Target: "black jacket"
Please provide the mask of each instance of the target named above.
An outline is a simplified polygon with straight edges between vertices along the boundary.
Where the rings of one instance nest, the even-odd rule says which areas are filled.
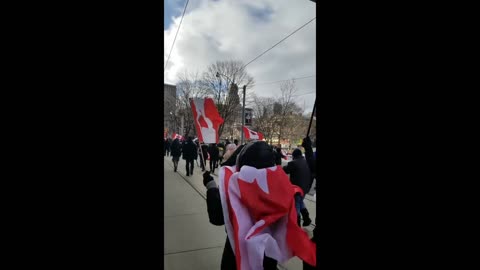
[[[189,160],[196,159],[197,155],[197,148],[193,141],[189,141],[185,142],[182,148],[182,158],[185,160]]]
[[[277,165],[281,165],[282,163],[281,159],[286,157],[282,154],[282,153],[280,148],[277,148],[274,154],[275,154],[275,164]]]
[[[302,157],[299,157],[289,162],[288,165],[283,167],[284,171],[288,174],[290,174],[290,179],[291,183],[300,187],[303,191],[305,196],[309,192],[312,182],[311,172],[306,160]]]
[[[171,146],[171,144],[170,140],[166,139],[168,140],[165,140],[165,149],[169,150]]]
[[[171,155],[174,157],[179,157],[181,154],[181,146],[178,140],[174,141],[173,140],[171,147],[170,146],[171,150]]]
[[[218,160],[219,158],[219,148],[215,145],[210,145],[207,150],[210,156],[210,159],[213,160]]]

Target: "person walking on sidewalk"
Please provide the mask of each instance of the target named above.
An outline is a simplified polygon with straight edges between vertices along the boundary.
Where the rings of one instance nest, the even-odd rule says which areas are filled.
[[[215,143],[210,144],[210,145],[208,149],[208,153],[210,156],[210,171],[213,175],[216,167],[217,167],[217,163],[219,158],[219,150]]]
[[[166,156],[169,156],[170,154],[171,143],[170,139],[166,138],[168,139],[165,139],[165,146]]]
[[[184,144],[182,148],[182,158],[187,161],[186,162],[186,176],[188,176],[193,175],[194,163],[194,159],[196,159],[197,153],[197,148],[191,137],[188,137],[187,141]]]
[[[282,152],[281,145],[278,145],[275,149],[275,164],[278,165],[282,165],[282,158],[286,158],[286,157]]]
[[[225,144],[223,143],[219,143],[217,146],[219,150],[219,155],[218,164],[221,164],[223,161],[223,157],[225,150],[224,151],[225,147]]]
[[[171,148],[171,152],[172,160],[174,164],[174,172],[176,172],[178,167],[179,158],[181,154],[181,146],[178,138],[176,138],[172,143]]]
[[[297,212],[297,220],[299,227],[300,225],[301,215],[303,218],[303,226],[307,226],[311,224],[311,220],[309,216],[309,213],[303,201],[305,196],[309,191],[311,186],[311,174],[307,162],[304,158],[300,149],[295,149],[292,154],[293,160],[288,163],[283,169],[285,173],[290,174],[290,180],[293,185],[299,186],[302,190],[304,194],[302,197],[299,193],[295,194],[295,205]]]

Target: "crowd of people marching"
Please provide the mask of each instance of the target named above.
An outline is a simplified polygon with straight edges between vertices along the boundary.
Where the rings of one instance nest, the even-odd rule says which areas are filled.
[[[298,148],[292,152],[292,160],[286,166],[282,166],[282,159],[286,158],[280,147],[274,147],[263,141],[253,141],[240,146],[236,139],[231,143],[228,139],[225,143],[213,144],[199,144],[198,140],[194,141],[192,137],[188,137],[185,141],[181,141],[177,138],[173,140],[165,138],[164,147],[164,156],[171,156],[174,164],[174,171],[177,172],[180,156],[186,161],[185,170],[187,176],[193,176],[195,162],[203,173],[203,183],[207,189],[207,206],[210,223],[214,225],[226,227],[227,237],[221,261],[221,269],[239,269],[241,263],[240,256],[235,256],[240,252],[244,252],[230,233],[231,221],[224,215],[232,210],[225,210],[226,206],[222,188],[216,184],[212,175],[218,175],[214,171],[223,169],[224,173],[229,169],[242,174],[242,167],[249,167],[253,170],[271,169],[277,167],[282,169],[282,175],[288,175],[290,183],[294,188],[292,203],[296,212],[296,226],[301,227],[310,225],[312,221],[303,200],[312,187],[313,180],[316,176],[315,159],[316,155],[313,151],[311,140],[307,136],[302,143],[304,153]],[[263,259],[263,269],[277,269],[277,257],[281,259],[282,250],[276,253],[265,248]],[[304,262],[304,269],[315,269],[311,264],[316,264],[316,260],[296,250],[294,244],[289,242],[287,246],[294,251],[295,255],[301,257]],[[315,227],[313,237],[310,241],[318,244],[318,236],[317,227]],[[269,213],[273,216],[279,216],[279,213]],[[267,207],[268,211],[273,207]],[[209,170],[206,169],[209,164]],[[251,269],[242,267],[242,269]]]

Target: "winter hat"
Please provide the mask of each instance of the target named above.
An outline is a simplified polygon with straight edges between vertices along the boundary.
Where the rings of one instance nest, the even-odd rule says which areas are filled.
[[[292,157],[295,158],[293,159],[298,158],[302,156],[302,154],[301,150],[297,148],[298,149],[295,149],[292,153]]]
[[[258,169],[267,168],[275,166],[275,160],[274,155],[271,149],[266,142],[262,141],[255,141],[247,144],[238,155],[236,164],[238,171],[244,165],[254,167]]]

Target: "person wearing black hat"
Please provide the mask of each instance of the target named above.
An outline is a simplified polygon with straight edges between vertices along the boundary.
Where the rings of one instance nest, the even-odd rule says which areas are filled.
[[[216,144],[212,143],[208,148],[208,153],[210,156],[210,171],[213,175],[216,167],[217,167],[217,163],[219,158],[219,150]]]
[[[271,167],[275,166],[274,157],[272,150],[264,141],[257,141],[244,145],[240,145],[228,159],[220,166],[235,166],[236,164],[238,170],[245,165],[254,167],[258,169]],[[211,177],[208,171],[203,174],[203,182],[207,190],[207,209],[210,223],[218,226],[225,225],[224,221],[220,195],[219,190],[212,176]],[[222,256],[221,265],[221,270],[237,270],[235,256],[229,240],[227,236]],[[264,258],[263,265],[264,269],[273,270],[277,270],[277,261],[266,256]]]
[[[303,226],[308,226],[311,222],[308,211],[303,202],[305,195],[309,192],[311,185],[311,174],[307,162],[303,156],[301,150],[297,148],[292,153],[293,160],[283,167],[284,171],[288,174],[290,174],[290,180],[292,184],[299,186],[302,190],[304,194],[302,197],[298,194],[295,195],[295,203],[297,211],[297,221],[300,227],[301,214],[303,218]]]
[[[171,143],[170,139],[166,138],[168,139],[165,139],[165,148],[166,156],[169,156],[170,154]]]
[[[174,164],[174,172],[178,171],[177,170],[179,158],[181,154],[181,146],[178,138],[176,138],[172,143],[171,148],[171,152],[172,160]]]
[[[182,158],[187,161],[186,162],[186,176],[188,176],[193,175],[194,163],[194,159],[196,159],[197,155],[197,148],[191,137],[188,137],[187,141],[184,144],[182,148]]]

